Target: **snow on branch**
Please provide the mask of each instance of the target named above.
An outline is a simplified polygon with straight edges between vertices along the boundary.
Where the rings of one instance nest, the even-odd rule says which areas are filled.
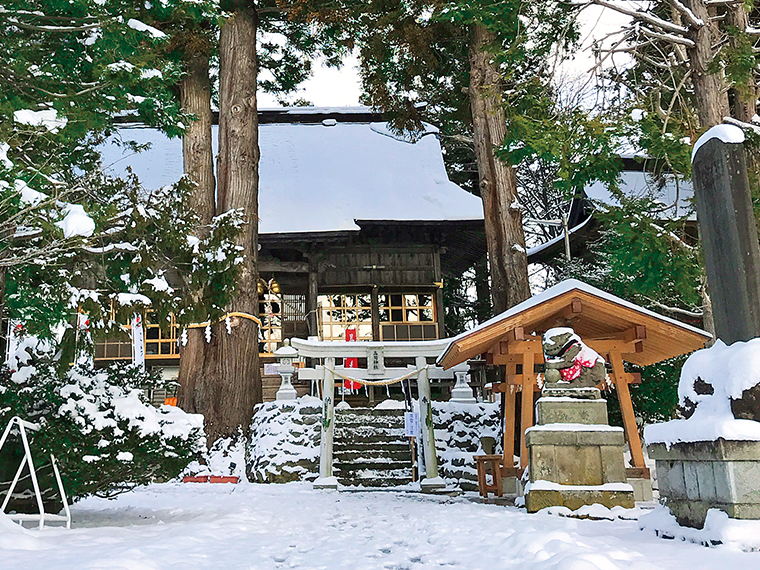
[[[679,0],[668,0],[670,5],[679,11],[690,23],[694,27],[703,27],[705,24],[705,22],[699,18],[697,18],[693,11],[686,6]]]
[[[733,125],[745,130],[752,130],[756,134],[760,134],[760,125],[741,121],[732,117],[724,117],[723,120],[724,123]]]
[[[618,5],[606,0],[591,0],[591,3],[614,10],[620,13],[631,16],[637,21],[644,22],[672,33],[679,34],[684,34],[688,33],[689,29],[683,26],[678,25],[643,11],[635,10]]]
[[[696,44],[691,40],[674,34],[656,32],[642,26],[640,29],[645,36],[689,47],[695,47]]]

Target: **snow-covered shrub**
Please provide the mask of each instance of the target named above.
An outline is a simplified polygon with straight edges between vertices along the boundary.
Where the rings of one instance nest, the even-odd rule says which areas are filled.
[[[483,452],[480,439],[484,437],[494,438],[496,445],[501,446],[501,429],[499,403],[464,404],[455,402],[433,402],[433,413],[437,454],[440,474],[450,484],[458,485],[465,490],[477,490],[477,472],[473,456]],[[498,446],[493,452],[498,452]]]
[[[249,481],[282,483],[317,477],[320,451],[320,438],[321,400],[310,396],[304,396],[296,400],[268,402],[257,406],[251,425],[251,438],[248,449],[247,473]]]
[[[30,433],[32,450],[38,461],[45,462],[52,452],[57,458],[66,491],[74,500],[91,494],[108,497],[140,485],[175,477],[204,448],[203,419],[201,415],[187,414],[177,407],[165,406],[156,409],[144,400],[142,387],[161,384],[158,372],[147,372],[130,364],[115,365],[107,369],[97,370],[86,364],[78,364],[62,374],[58,373],[53,360],[26,363],[20,370],[0,369],[0,425],[5,426],[13,415],[41,425],[41,430]],[[0,480],[7,481],[8,474],[0,472]]]

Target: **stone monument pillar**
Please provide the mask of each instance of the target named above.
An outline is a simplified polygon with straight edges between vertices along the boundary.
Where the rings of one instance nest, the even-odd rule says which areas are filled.
[[[758,244],[758,233],[754,216],[743,145],[744,135],[742,130],[732,125],[717,125],[702,135],[695,145],[692,157],[694,190],[701,240],[705,256],[706,272],[715,324],[716,337],[728,344],[738,341],[745,341],[760,336],[760,248]]]
[[[528,447],[530,480],[525,489],[525,504],[528,512],[536,512],[548,506],[565,506],[573,510],[585,505],[599,503],[610,508],[617,506],[634,507],[634,489],[627,482],[623,456],[624,440],[624,429],[608,425],[606,402],[596,387],[575,387],[556,383],[546,384],[537,405],[537,425],[526,431],[526,442]]]

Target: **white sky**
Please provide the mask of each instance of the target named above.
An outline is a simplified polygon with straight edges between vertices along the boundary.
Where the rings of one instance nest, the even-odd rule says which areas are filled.
[[[361,92],[358,71],[358,59],[353,56],[346,60],[345,65],[340,69],[329,68],[316,61],[314,67],[314,76],[303,84],[296,93],[288,97],[290,101],[300,98],[308,100],[316,106],[355,106],[359,104],[359,97]],[[581,13],[580,18],[582,28],[581,39],[582,37],[581,49],[572,60],[562,65],[562,72],[570,76],[587,76],[594,64],[594,58],[589,48],[595,40],[601,41],[611,32],[618,30],[631,19],[614,11],[597,6],[590,6]],[[279,107],[276,98],[262,93],[258,95],[260,108]],[[617,63],[621,63],[625,60],[619,55],[614,58]],[[605,46],[615,41],[614,37],[604,41]],[[639,2],[626,2],[626,4],[642,4]]]

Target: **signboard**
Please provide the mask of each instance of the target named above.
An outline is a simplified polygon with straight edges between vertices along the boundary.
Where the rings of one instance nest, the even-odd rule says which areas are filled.
[[[143,320],[141,314],[135,313],[132,320],[132,346],[133,364],[145,368],[145,352],[144,337]]]
[[[419,412],[405,412],[404,421],[405,437],[418,437],[420,433],[420,429]]]

